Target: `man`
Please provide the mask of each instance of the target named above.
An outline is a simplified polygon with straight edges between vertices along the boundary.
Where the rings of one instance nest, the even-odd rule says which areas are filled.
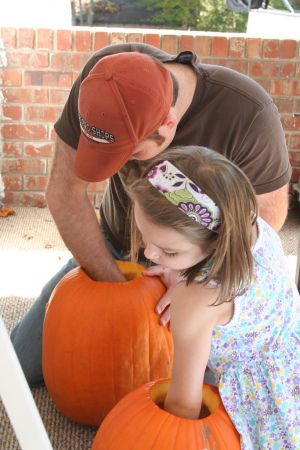
[[[44,309],[54,287],[63,276],[76,265],[75,260],[93,279],[120,282],[125,280],[116,265],[115,259],[124,259],[130,247],[128,210],[130,206],[122,184],[130,183],[143,166],[143,162],[163,151],[170,145],[202,145],[221,153],[237,164],[249,177],[257,193],[261,216],[278,232],[287,216],[288,198],[288,184],[291,173],[285,139],[278,112],[271,99],[259,85],[247,77],[225,68],[198,64],[196,55],[191,52],[183,52],[176,56],[169,55],[155,48],[142,44],[121,44],[107,47],[95,53],[88,61],[74,85],[61,116],[55,126],[57,135],[54,161],[46,193],[48,205],[62,237],[74,257],[44,288],[41,294],[23,320],[17,325],[12,334],[12,340],[30,386],[38,386],[43,384],[41,364],[41,344]],[[104,180],[111,177],[100,210],[102,233],[87,195],[88,182]],[[158,266],[148,269],[148,275],[159,275],[169,290],[156,307],[157,313],[162,313],[160,320],[162,325],[168,322],[170,296],[175,280],[169,279],[169,274]]]

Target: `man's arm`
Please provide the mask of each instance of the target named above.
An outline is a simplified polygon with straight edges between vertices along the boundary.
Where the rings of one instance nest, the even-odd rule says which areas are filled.
[[[64,143],[58,136],[56,140],[55,154],[46,192],[46,197],[50,211],[53,217],[59,231],[66,245],[71,252],[78,263],[87,273],[91,278],[97,281],[108,281],[121,282],[126,281],[124,277],[120,272],[110,252],[107,248],[97,220],[96,215],[87,195],[87,189],[88,183],[82,180],[75,175],[73,168],[76,152],[73,148]]]
[[[259,213],[260,217],[264,220],[277,232],[280,230],[284,223],[287,216],[288,206],[288,194],[289,184],[287,184],[281,188],[269,193],[257,195],[257,198],[259,206]]]

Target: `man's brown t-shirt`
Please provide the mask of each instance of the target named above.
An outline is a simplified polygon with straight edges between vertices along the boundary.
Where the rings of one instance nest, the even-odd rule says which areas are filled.
[[[241,168],[251,181],[257,194],[269,193],[285,185],[290,179],[291,171],[284,133],[281,125],[279,113],[270,96],[258,84],[248,77],[221,66],[198,64],[196,54],[188,51],[175,56],[170,55],[160,50],[145,44],[130,43],[109,46],[95,53],[87,62],[73,86],[63,112],[54,127],[59,137],[70,146],[77,150],[80,133],[78,114],[78,99],[80,84],[101,57],[116,53],[137,51],[155,57],[164,63],[173,62],[191,65],[195,69],[198,79],[193,101],[179,123],[172,146],[179,146],[197,145],[207,147],[225,156]],[[121,182],[129,182],[137,176],[145,163],[137,161],[129,161],[117,174],[110,178],[100,209],[102,224],[112,244],[122,251],[129,251],[129,202]]]

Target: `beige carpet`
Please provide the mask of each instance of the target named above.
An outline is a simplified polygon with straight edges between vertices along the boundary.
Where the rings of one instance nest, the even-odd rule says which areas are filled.
[[[61,266],[68,259],[69,255],[56,229],[48,209],[29,208],[17,207],[15,215],[0,219],[0,312],[9,333],[23,316],[38,295],[43,285]],[[32,393],[54,450],[87,450],[91,448],[97,429],[98,428],[79,425],[65,418],[56,408],[48,394],[46,388],[33,389]],[[299,234],[300,221],[294,201],[284,227],[280,233],[284,248],[292,270],[295,268]],[[0,450],[15,450],[20,448],[2,403],[0,401]]]
[[[66,249],[57,231],[48,209],[15,207],[16,214],[0,220],[0,312],[9,334],[15,325],[19,322],[36,298],[45,282],[60,268],[69,257],[69,253]],[[49,396],[46,388],[31,389],[33,396],[54,450],[87,450],[91,448],[97,428],[80,425],[73,422],[64,417],[57,409]],[[3,405],[0,400],[0,450],[15,450],[20,448]]]

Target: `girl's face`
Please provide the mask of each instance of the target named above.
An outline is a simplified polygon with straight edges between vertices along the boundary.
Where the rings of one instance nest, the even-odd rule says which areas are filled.
[[[209,255],[201,250],[200,246],[194,244],[177,231],[167,227],[163,227],[155,224],[144,214],[137,204],[135,206],[135,219],[139,230],[140,230],[145,248],[144,254],[146,258],[152,261],[153,263],[162,265],[167,268],[180,271],[188,269],[206,258]]]

